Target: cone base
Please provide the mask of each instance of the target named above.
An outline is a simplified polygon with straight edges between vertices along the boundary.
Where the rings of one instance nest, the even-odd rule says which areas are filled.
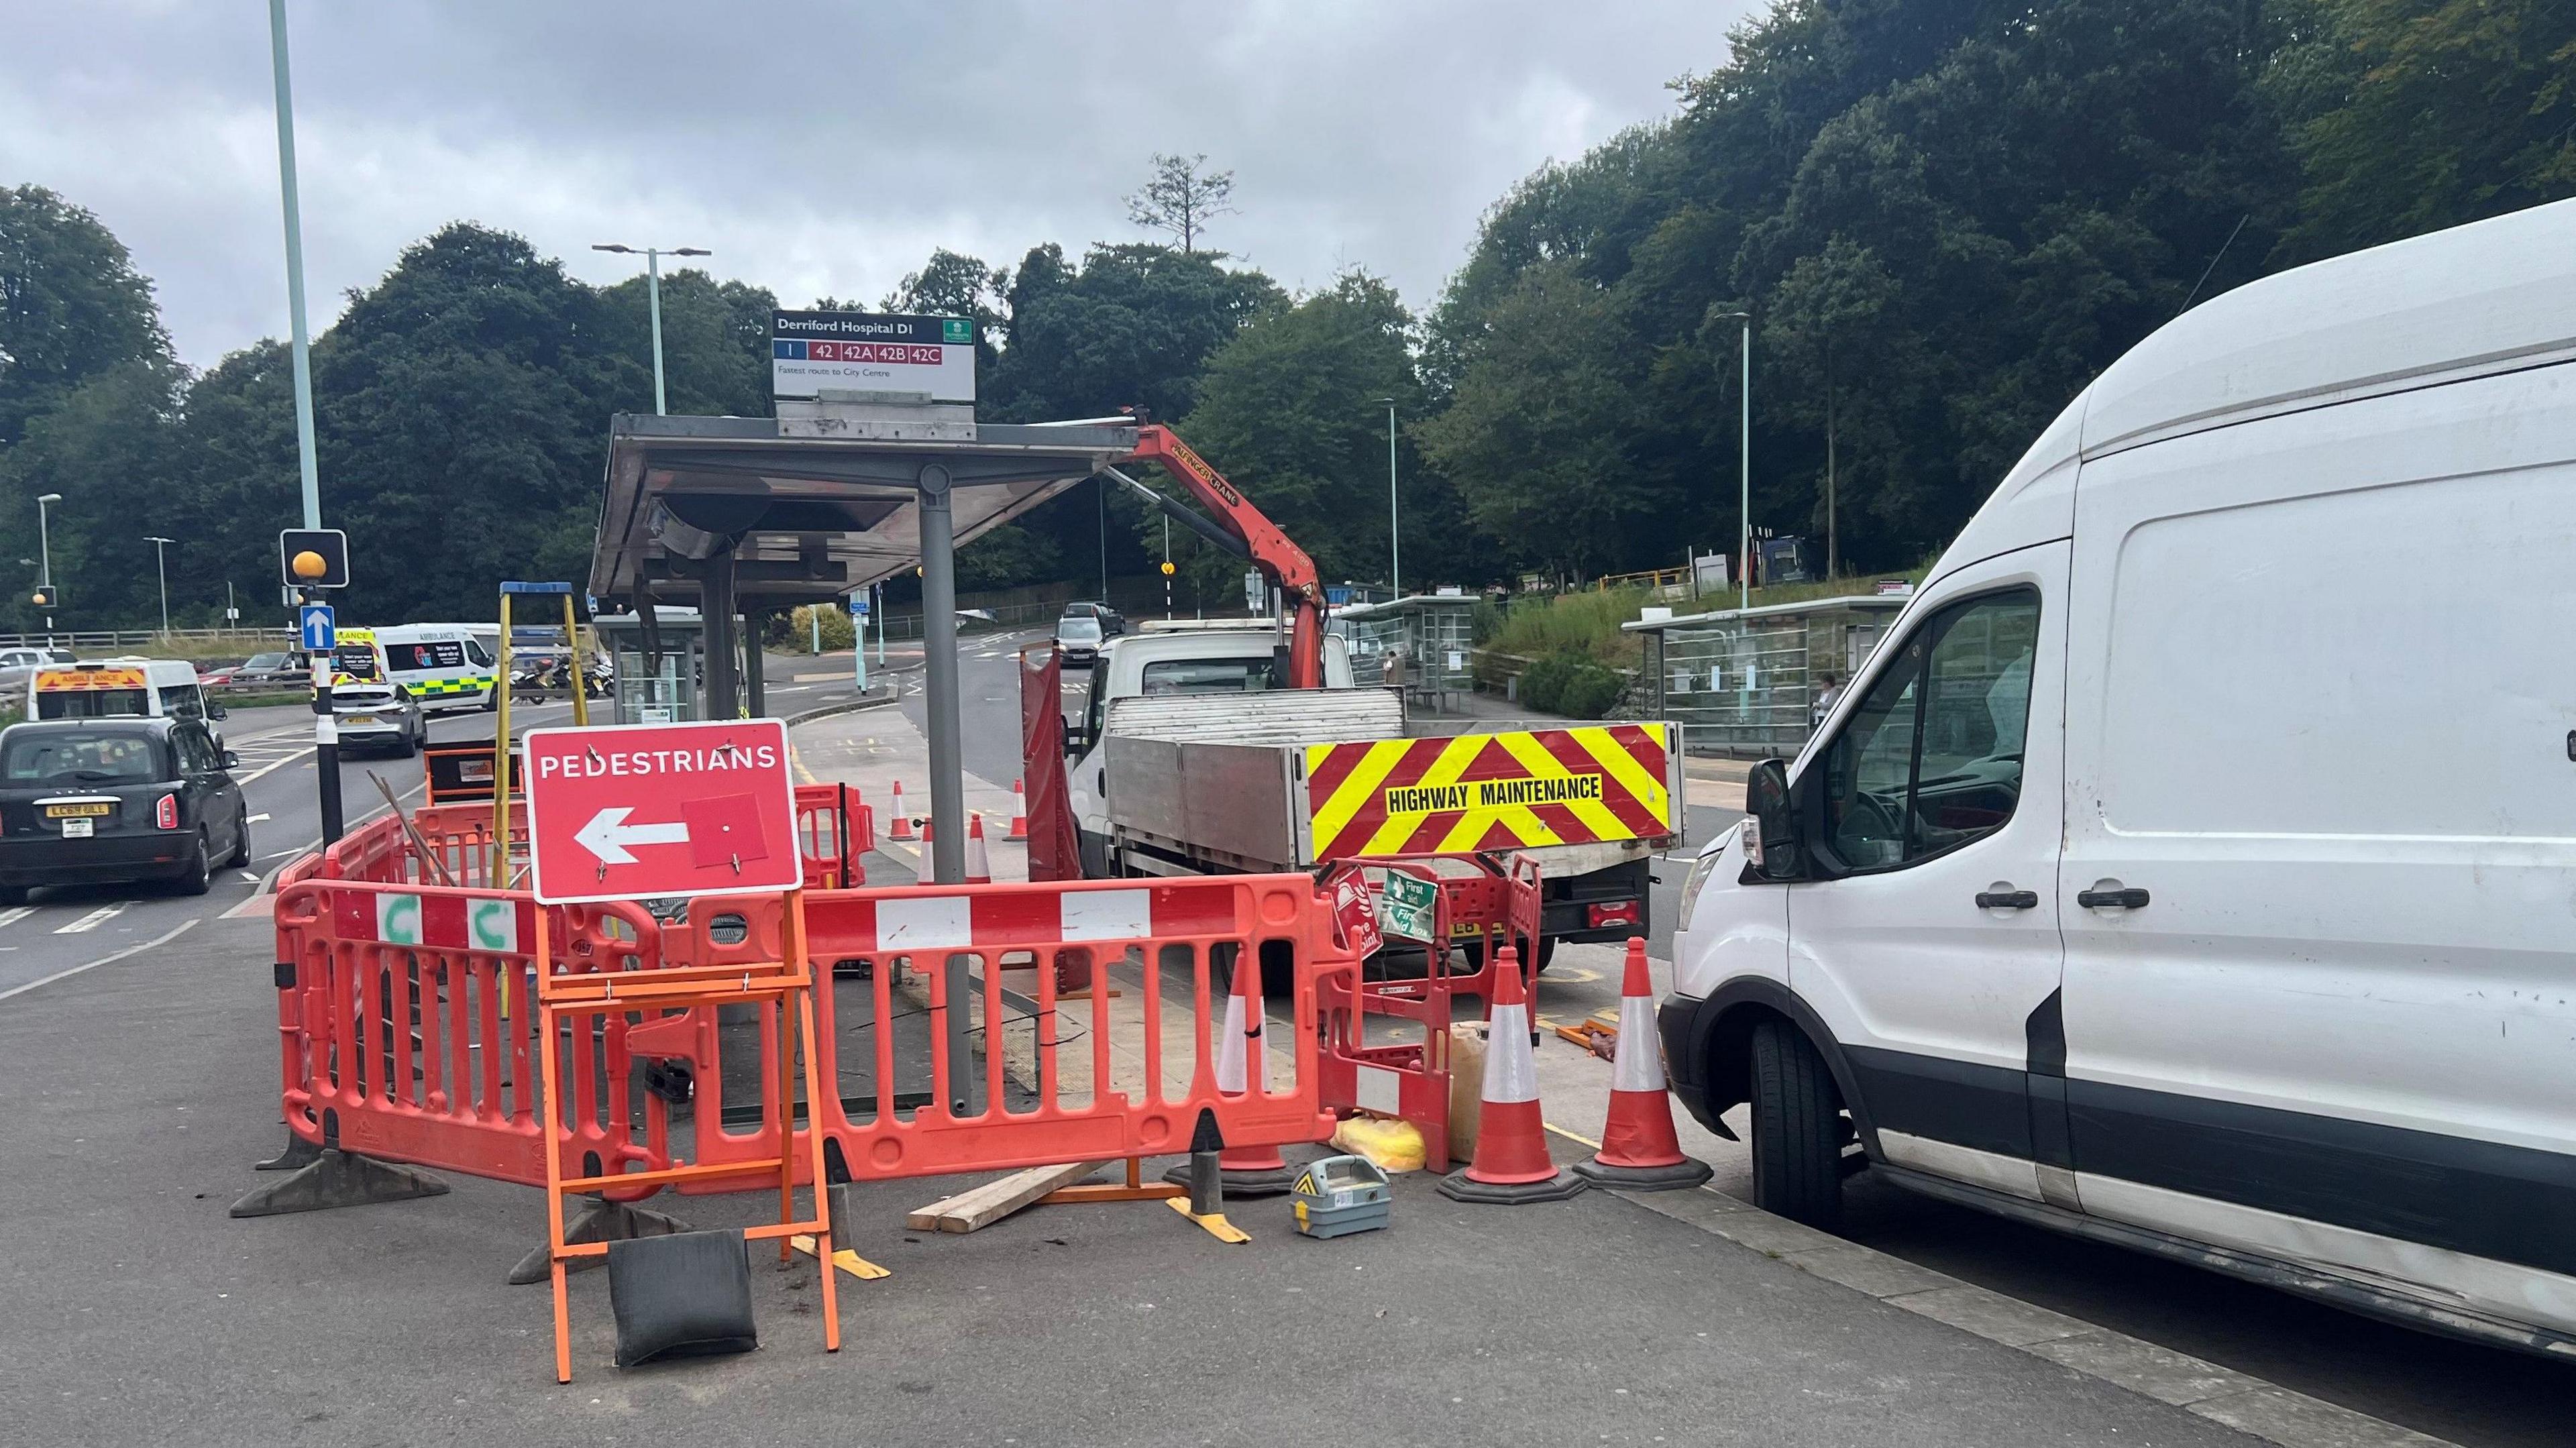
[[[1510,1205],[1564,1200],[1587,1190],[1591,1183],[1584,1178],[1562,1169],[1552,1177],[1532,1182],[1509,1184],[1491,1183],[1472,1179],[1467,1168],[1444,1176],[1437,1184],[1437,1190],[1444,1196],[1465,1203]]]
[[[1606,1163],[1596,1158],[1574,1164],[1570,1170],[1597,1185],[1635,1190],[1673,1190],[1699,1187],[1713,1176],[1713,1168],[1707,1163],[1686,1157],[1672,1164],[1655,1166],[1625,1166]]]
[[[1259,1198],[1285,1194],[1292,1190],[1298,1169],[1284,1163],[1276,1167],[1243,1168],[1225,1167],[1220,1172],[1223,1191],[1228,1198]],[[1166,1183],[1188,1186],[1188,1167],[1185,1160],[1164,1173],[1162,1178]]]

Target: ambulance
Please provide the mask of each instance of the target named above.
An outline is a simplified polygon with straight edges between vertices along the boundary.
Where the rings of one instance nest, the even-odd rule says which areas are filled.
[[[368,631],[382,651],[390,680],[405,687],[424,709],[493,708],[497,705],[497,674],[490,640],[498,639],[495,625],[421,623],[380,628]]]

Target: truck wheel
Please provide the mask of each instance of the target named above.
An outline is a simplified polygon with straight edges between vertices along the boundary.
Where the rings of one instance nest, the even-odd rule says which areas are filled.
[[[1785,1020],[1758,1023],[1751,1037],[1752,1101],[1752,1151],[1757,1207],[1827,1231],[1838,1225],[1842,1201],[1840,1097],[1826,1066],[1805,1035]]]

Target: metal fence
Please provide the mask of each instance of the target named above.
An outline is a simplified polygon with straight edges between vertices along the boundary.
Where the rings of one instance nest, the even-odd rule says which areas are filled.
[[[120,631],[57,631],[50,633],[0,633],[0,647],[61,647],[78,653],[91,652],[148,651],[157,646],[185,646],[192,649],[213,646],[237,648],[246,653],[297,646],[299,636],[293,628],[268,628],[143,630]]]
[[[1746,757],[1795,755],[1812,732],[1814,712],[1828,672],[1846,684],[1867,660],[1904,604],[1904,599],[1861,596],[1628,624],[1627,631],[1644,634],[1646,693],[1656,701],[1656,716],[1686,723],[1691,748]]]

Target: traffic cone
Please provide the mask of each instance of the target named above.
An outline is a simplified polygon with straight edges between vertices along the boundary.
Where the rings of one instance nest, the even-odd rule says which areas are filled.
[[[1653,1190],[1696,1187],[1710,1178],[1713,1168],[1680,1152],[1653,1020],[1652,993],[1644,940],[1632,936],[1628,942],[1609,1110],[1600,1148],[1593,1159],[1573,1165],[1572,1170],[1597,1184]]]
[[[1260,968],[1255,957],[1237,957],[1221,1030],[1214,1084],[1223,1093],[1244,1093],[1257,1081],[1267,1085],[1266,1018],[1260,988]],[[1218,1157],[1225,1196],[1259,1197],[1284,1193],[1292,1187],[1296,1175],[1274,1146],[1225,1147]],[[1186,1163],[1167,1172],[1164,1180],[1184,1185],[1189,1183]]]
[[[1013,789],[1014,795],[1014,812],[1011,818],[1006,839],[1026,841],[1029,831],[1023,780],[1015,777]]]
[[[1438,1191],[1461,1202],[1509,1204],[1562,1200],[1588,1188],[1587,1179],[1556,1167],[1549,1155],[1535,1070],[1525,991],[1516,948],[1505,944],[1497,954],[1494,999],[1490,1002],[1478,1135],[1472,1164],[1441,1179]]]
[[[914,838],[913,828],[906,808],[902,786],[899,779],[892,784],[892,807],[893,823],[889,838],[908,841]]]
[[[988,884],[992,882],[985,835],[980,813],[969,813],[970,824],[965,844],[964,884]]]

